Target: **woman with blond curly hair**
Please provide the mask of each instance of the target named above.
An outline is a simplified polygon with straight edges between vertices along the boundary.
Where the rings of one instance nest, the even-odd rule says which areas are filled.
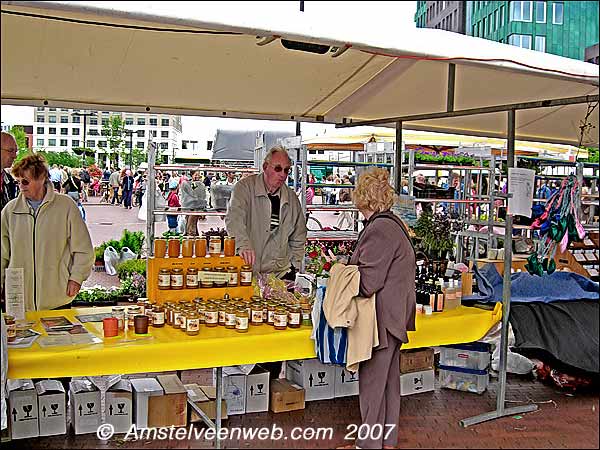
[[[390,211],[396,196],[389,182],[389,173],[384,168],[373,168],[360,175],[353,197],[354,203],[365,218],[365,226],[359,236],[356,248],[349,263],[357,265],[360,273],[360,296],[368,298],[376,293],[376,317],[379,345],[375,347],[371,359],[360,363],[359,370],[360,406],[362,421],[371,431],[377,423],[384,428],[383,436],[378,439],[359,439],[356,443],[356,448],[393,448],[397,447],[400,407],[399,353],[401,345],[408,342],[407,331],[414,331],[416,302],[415,289],[415,272],[416,266],[415,253],[406,228],[402,221]]]

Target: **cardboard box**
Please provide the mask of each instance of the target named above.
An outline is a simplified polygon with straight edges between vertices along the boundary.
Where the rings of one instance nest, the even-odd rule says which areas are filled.
[[[35,437],[39,436],[38,413],[38,402],[37,393],[32,379],[23,379],[21,380],[8,380],[7,387],[9,394],[8,412],[10,430],[12,439],[19,439]]]
[[[435,375],[433,369],[427,369],[427,370],[403,374],[400,375],[400,390],[401,396],[406,396],[434,390],[434,383]]]
[[[270,385],[271,411],[275,413],[286,412],[290,411],[301,410],[305,408],[305,390],[296,384],[284,379],[279,379],[275,380],[271,380]]]
[[[222,395],[227,405],[227,414],[232,415],[245,414],[246,410],[246,374],[237,367],[223,367],[222,371],[223,375],[222,388]]]
[[[67,417],[66,416],[66,392],[61,382],[57,380],[42,380],[35,384],[36,391],[38,396],[39,426],[39,436],[46,436],[66,434]]]
[[[214,420],[216,419],[216,388],[211,386],[200,386],[196,384],[186,384],[185,387],[188,395],[188,399],[195,403],[208,417],[209,419]],[[202,421],[201,417],[190,407],[190,422],[197,422]],[[221,410],[221,419],[227,419],[227,403],[222,399]]]
[[[71,423],[75,430],[75,434],[96,433],[98,428],[101,423],[101,393],[89,380],[76,380],[70,382]]]
[[[334,398],[358,395],[359,393],[359,389],[358,372],[351,372],[346,370],[345,367],[335,366],[334,369]]]
[[[133,389],[133,408],[135,425],[139,428],[147,428],[149,425],[149,400],[151,397],[162,396],[164,392],[159,382],[153,378],[142,378],[140,379],[133,379],[131,382]]]
[[[133,394],[131,380],[121,380],[110,387],[106,393],[105,401],[106,407],[106,418],[104,422],[113,425],[115,433],[127,433],[133,422]]]
[[[261,412],[265,412],[269,410],[269,383],[270,373],[259,365],[256,365],[247,376],[246,383],[246,413]]]
[[[286,375],[287,379],[297,384],[305,390],[305,401],[310,401],[328,399],[334,398],[334,366],[321,364],[317,359],[307,359],[309,360],[286,361]]]
[[[434,349],[429,347],[420,349],[402,350],[400,352],[400,373],[408,373],[426,370],[427,369],[433,368],[434,362]]]
[[[158,375],[157,379],[161,386],[164,392],[164,396],[157,396],[149,399],[149,409],[148,426],[153,427],[186,426],[187,422],[187,392],[181,380],[175,375]]]

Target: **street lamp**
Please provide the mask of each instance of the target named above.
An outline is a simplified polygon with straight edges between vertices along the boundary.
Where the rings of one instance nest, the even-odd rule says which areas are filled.
[[[133,166],[132,149],[133,148],[132,143],[132,137],[134,133],[134,131],[129,129],[123,129],[123,132],[130,138],[129,161],[130,170],[134,171],[133,170]]]
[[[76,111],[72,113],[72,115],[73,116],[83,117],[84,121],[83,142],[82,168],[83,167],[85,167],[86,149],[87,142],[86,139],[86,133],[87,117],[92,116],[96,116],[96,112],[88,112],[84,113],[77,111]]]

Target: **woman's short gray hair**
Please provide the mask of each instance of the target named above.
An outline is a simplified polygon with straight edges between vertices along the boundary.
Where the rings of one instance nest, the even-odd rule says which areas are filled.
[[[275,153],[280,153],[284,154],[287,158],[290,165],[292,164],[292,161],[286,149],[281,145],[276,145],[272,147],[271,147],[264,159],[263,164],[271,163],[272,158]]]

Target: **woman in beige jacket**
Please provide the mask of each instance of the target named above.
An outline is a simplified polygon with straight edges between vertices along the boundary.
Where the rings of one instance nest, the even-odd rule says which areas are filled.
[[[69,304],[89,275],[94,261],[94,252],[89,233],[77,206],[70,197],[55,192],[48,178],[48,167],[43,156],[36,154],[25,157],[14,166],[12,172],[22,191],[17,198],[9,202],[1,212],[1,237],[2,241],[1,260],[1,273],[2,289],[4,293],[5,269],[23,269],[25,302],[25,311],[54,309]]]

